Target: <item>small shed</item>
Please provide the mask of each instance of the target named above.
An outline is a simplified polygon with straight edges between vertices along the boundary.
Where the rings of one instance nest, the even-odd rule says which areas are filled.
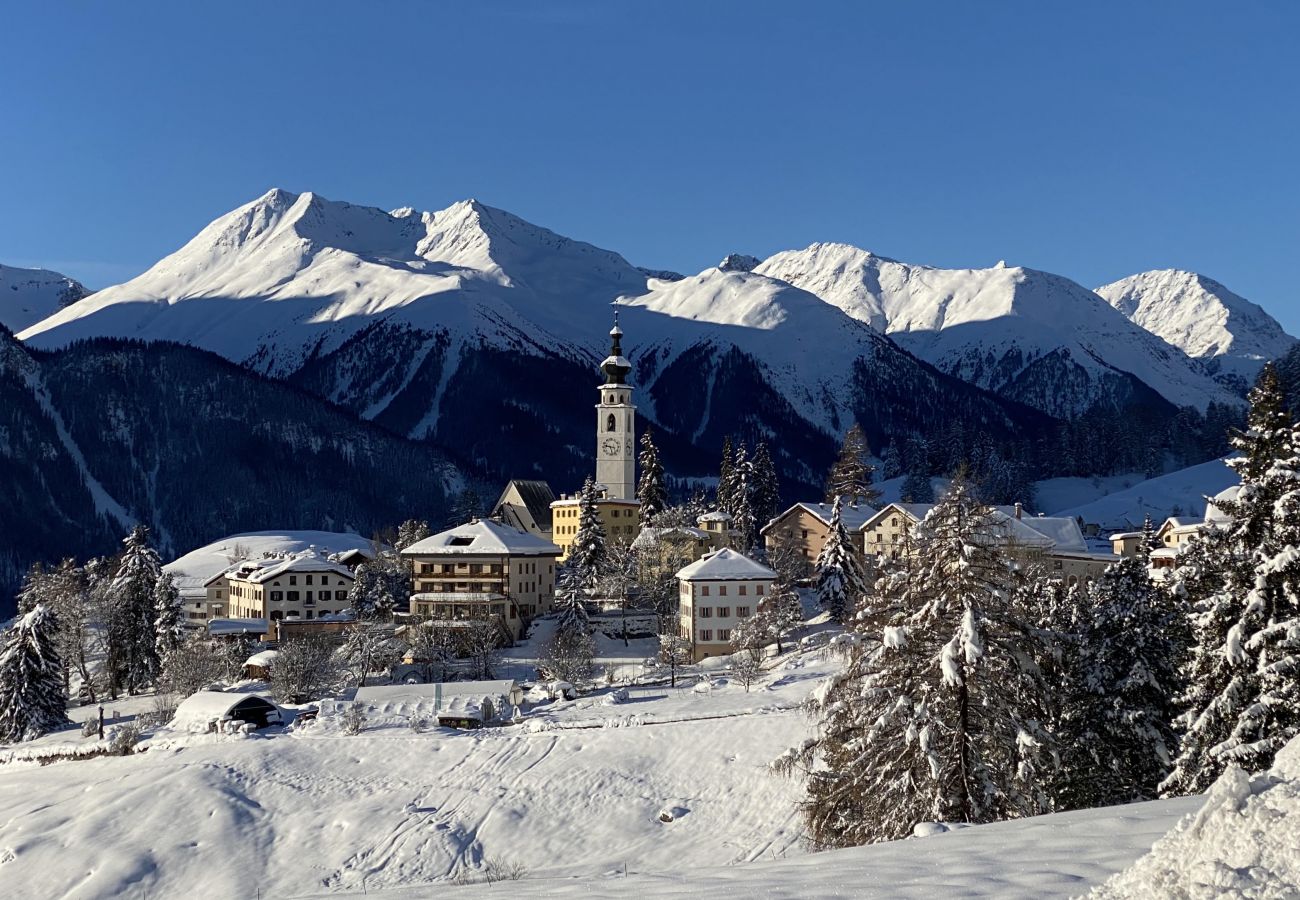
[[[258,652],[249,657],[243,665],[243,676],[247,679],[266,680],[270,678],[271,669],[279,655],[279,651],[271,649]]]
[[[256,694],[212,691],[200,691],[183,700],[178,707],[170,724],[174,729],[205,733],[221,730],[226,722],[249,722],[257,728],[263,728],[281,721],[280,711],[276,705],[265,697]]]
[[[476,700],[457,697],[436,713],[438,726],[460,729],[480,729],[485,721],[495,717],[496,712],[493,708],[490,700],[484,699],[482,707]]]

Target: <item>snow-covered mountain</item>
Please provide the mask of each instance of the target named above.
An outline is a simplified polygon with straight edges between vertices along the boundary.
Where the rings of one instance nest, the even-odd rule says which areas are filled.
[[[186,245],[134,280],[98,293],[20,333],[26,343],[48,348],[99,335],[192,343],[271,376],[287,379],[400,433],[449,445],[503,473],[578,478],[589,463],[590,408],[580,399],[592,390],[593,367],[606,353],[612,301],[625,300],[626,347],[636,366],[639,409],[679,445],[668,451],[682,472],[711,467],[724,433],[785,435],[786,474],[810,484],[819,481],[837,435],[856,417],[875,439],[957,418],[977,429],[1013,430],[1029,421],[1028,412],[938,374],[840,311],[803,291],[763,276],[712,269],[691,278],[652,277],[616,253],[566,238],[473,200],[436,212],[384,211],[275,190],[213,222]]]
[[[0,264],[0,324],[15,332],[29,327],[55,313],[62,308],[87,296],[90,292],[76,280],[50,270],[17,268]]]
[[[817,243],[802,250],[780,252],[766,260],[754,271],[802,287],[845,311],[946,372],[1057,416],[1071,417],[1100,403],[1121,405],[1143,400],[1152,390],[1174,405],[1204,408],[1211,402],[1239,402],[1199,364],[1117,313],[1097,295],[1065,277],[1000,263],[993,268],[950,270],[910,264],[882,257],[845,243]]]
[[[1135,323],[1209,366],[1211,371],[1251,382],[1265,361],[1280,359],[1296,342],[1275,319],[1256,304],[1238,295],[1212,279],[1197,273],[1168,269],[1140,273],[1097,288],[1096,293]]]

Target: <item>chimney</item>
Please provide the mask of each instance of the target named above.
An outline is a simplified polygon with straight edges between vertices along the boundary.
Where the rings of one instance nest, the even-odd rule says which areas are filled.
[[[1014,506],[1015,514],[1015,518],[1020,521],[1022,517],[1023,508],[1021,502],[1016,502]]]

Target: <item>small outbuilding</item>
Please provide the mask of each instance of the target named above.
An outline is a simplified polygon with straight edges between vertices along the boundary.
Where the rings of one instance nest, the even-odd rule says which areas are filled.
[[[259,729],[281,723],[280,709],[267,698],[256,694],[212,691],[200,691],[185,699],[178,707],[169,726],[175,729],[201,733],[213,732],[225,729],[227,721],[248,723]]]
[[[258,652],[249,657],[243,665],[243,675],[245,679],[266,680],[270,678],[271,670],[280,652],[272,649]]]

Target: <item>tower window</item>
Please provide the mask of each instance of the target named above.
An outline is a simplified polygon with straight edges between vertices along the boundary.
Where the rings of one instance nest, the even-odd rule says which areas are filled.
[[[611,394],[612,395],[607,395],[606,403],[612,405],[615,403],[615,396]]]
[[[611,413],[607,419],[607,431],[612,432],[616,430],[616,422],[615,415]]]

